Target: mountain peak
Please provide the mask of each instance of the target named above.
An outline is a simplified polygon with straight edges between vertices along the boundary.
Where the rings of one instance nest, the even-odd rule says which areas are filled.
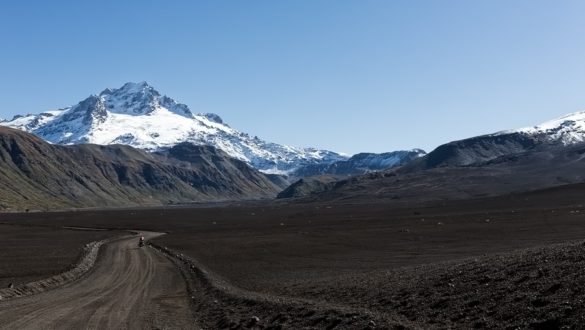
[[[156,90],[145,81],[142,81],[137,83],[133,82],[128,82],[126,83],[120,88],[118,90],[127,92],[132,93],[149,91],[153,91],[157,93],[158,93]]]
[[[159,93],[154,88],[145,81],[139,82],[128,82],[123,85],[119,88],[107,88],[102,91],[99,95],[100,96],[110,95],[114,93],[123,94],[134,94],[142,92],[150,92]]]
[[[349,158],[334,152],[314,149],[301,149],[267,142],[231,128],[217,114],[207,113],[193,114],[187,105],[179,103],[167,96],[160,93],[146,82],[127,82],[119,88],[107,88],[97,95],[92,95],[74,106],[41,114],[21,117],[0,124],[21,129],[35,134],[55,144],[73,144],[88,143],[105,145],[114,144],[124,144],[151,151],[168,149],[182,142],[190,142],[196,145],[209,145],[222,150],[232,157],[243,161],[267,173],[287,173],[298,167],[313,164],[331,163]]]
[[[99,97],[103,99],[109,112],[130,115],[149,115],[159,110],[163,109],[168,111],[188,118],[192,118],[193,114],[187,106],[177,102],[171,98],[160,93],[145,81],[139,82],[127,82],[122,87],[115,89],[107,88],[100,93]]]
[[[131,85],[141,87],[150,87],[150,85],[145,81],[141,81],[136,83],[134,82],[128,82],[124,85]]]

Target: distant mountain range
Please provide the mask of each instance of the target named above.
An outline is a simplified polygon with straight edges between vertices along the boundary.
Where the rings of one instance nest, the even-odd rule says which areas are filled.
[[[486,196],[544,188],[557,185],[583,182],[585,178],[585,112],[578,112],[532,127],[498,132],[443,144],[423,157],[416,158],[401,167],[341,180],[333,180],[329,177],[300,180],[279,194],[281,198],[299,197],[312,199],[316,198],[325,199],[386,199],[395,201],[432,200]]]
[[[408,165],[412,168],[421,169],[448,166],[464,166],[492,160],[505,155],[516,154],[540,148],[575,145],[585,141],[585,112],[577,112],[544,123],[537,126],[499,132],[446,143],[438,147],[427,155]]]
[[[88,143],[104,145],[122,144],[149,151],[157,151],[167,149],[183,142],[188,142],[198,145],[208,145],[222,150],[232,157],[244,161],[264,173],[289,174],[305,166],[315,165],[325,167],[336,162],[348,160],[348,156],[330,151],[311,148],[298,148],[267,142],[255,136],[240,132],[227,125],[218,115],[209,113],[194,114],[187,105],[179,103],[167,96],[162,95],[145,81],[140,83],[128,83],[117,89],[106,89],[96,95],[92,95],[73,106],[38,114],[20,115],[0,123],[2,125],[23,130],[34,134],[54,144],[66,145]]]
[[[330,163],[307,165],[296,169],[289,174],[292,179],[323,175],[342,176],[349,176],[363,174],[387,169],[404,165],[422,156],[426,155],[425,151],[418,149],[407,151],[397,151],[377,154],[373,153],[360,153],[353,156],[348,159]]]
[[[32,208],[52,209],[56,208],[120,206],[266,198],[298,198],[302,200],[384,200],[392,202],[438,200],[498,195],[585,181],[585,112],[574,113],[533,127],[498,132],[443,144],[428,154],[419,149],[378,154],[362,153],[349,157],[335,152],[310,148],[301,149],[267,142],[231,128],[216,114],[195,114],[185,105],[176,102],[143,82],[126,84],[118,89],[107,89],[82,101],[75,106],[33,115],[17,116],[0,124],[0,210]]]

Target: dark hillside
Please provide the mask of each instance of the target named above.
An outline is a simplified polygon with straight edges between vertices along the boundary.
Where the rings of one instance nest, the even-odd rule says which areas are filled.
[[[183,143],[164,154],[153,154],[126,146],[118,145],[106,146],[90,145],[58,146],[47,143],[31,134],[0,126],[0,210],[12,210],[147,205],[201,201],[266,198],[273,197],[280,188],[263,174],[211,147],[199,147]]]

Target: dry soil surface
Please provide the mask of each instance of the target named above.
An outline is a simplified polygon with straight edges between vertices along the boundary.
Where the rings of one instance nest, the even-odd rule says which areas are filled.
[[[27,226],[0,224],[0,291],[5,288],[11,283],[16,286],[27,283],[45,279],[65,272],[73,267],[80,261],[86,244],[93,241],[99,241],[116,236],[126,234],[119,231],[71,230],[58,227],[45,225]],[[3,219],[4,214],[0,215]]]
[[[94,269],[91,273],[77,281],[63,287],[32,296],[0,302],[0,329],[188,329],[197,328],[191,312],[185,282],[179,271],[168,258],[150,247],[138,248],[136,237],[116,239],[103,247]],[[157,237],[159,233],[145,233],[146,238]]]
[[[3,221],[16,224],[90,227],[119,229],[138,228],[169,233],[153,241],[174,257],[171,263],[152,249],[125,252],[146,263],[152,257],[153,267],[136,267],[124,258],[104,257],[114,274],[97,270],[73,289],[65,288],[58,294],[39,295],[28,301],[31,307],[13,305],[8,313],[0,302],[0,329],[5,323],[9,329],[37,325],[16,323],[19,317],[49,319],[49,326],[64,324],[61,328],[83,328],[101,318],[98,328],[177,328],[193,326],[189,309],[196,315],[197,326],[206,329],[443,329],[447,328],[532,329],[584,329],[585,320],[585,278],[582,271],[585,266],[585,206],[583,199],[585,188],[584,184],[522,194],[462,201],[446,201],[433,205],[417,204],[401,207],[385,203],[357,204],[330,203],[296,204],[265,202],[204,207],[176,207],[27,214],[6,214]],[[160,275],[137,280],[133,274],[141,269]],[[89,295],[85,286],[94,287],[93,283],[107,283]],[[114,290],[116,280],[125,283]],[[128,281],[137,281],[137,290]],[[181,278],[178,267],[187,281]]]

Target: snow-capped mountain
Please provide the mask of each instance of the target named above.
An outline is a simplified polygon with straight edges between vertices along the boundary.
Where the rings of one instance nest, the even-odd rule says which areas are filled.
[[[478,136],[451,142],[441,145],[425,156],[407,165],[407,169],[416,170],[423,168],[429,168],[451,166],[461,166],[476,165],[494,160],[503,156],[516,155],[537,149],[561,148],[580,143],[585,142],[585,112],[577,112],[544,123],[536,126],[497,132],[492,134]]]
[[[503,135],[513,133],[519,133],[534,136],[545,136],[548,140],[561,143],[567,145],[583,142],[585,141],[585,111],[582,111],[566,115],[546,122],[536,126],[504,131],[496,133],[496,135]]]
[[[327,174],[340,176],[357,175],[375,171],[383,170],[403,165],[413,160],[426,155],[426,152],[420,149],[414,149],[375,154],[377,153],[360,153],[353,156],[346,160],[339,161],[329,164],[324,164],[310,165],[302,167],[293,172],[292,176],[297,178],[318,175],[323,175]]]
[[[585,112],[577,112],[544,123],[536,126],[498,132],[445,143],[423,156],[415,158],[403,166],[375,173],[340,180],[339,177],[328,175],[304,178],[292,184],[279,194],[277,198],[305,198],[305,200],[342,200],[346,202],[355,202],[359,200],[380,200],[385,199],[390,203],[432,201],[482,197],[538,190],[568,184],[583,183],[585,179],[583,169],[585,165]],[[347,160],[328,165],[332,169],[337,163],[348,164],[357,155]],[[317,166],[307,166],[305,170]]]
[[[161,94],[145,82],[139,83],[128,83],[117,89],[106,89],[99,94],[90,96],[76,105],[69,107],[37,114],[15,117],[0,124],[30,132],[54,144],[72,144],[89,143],[105,145],[114,144],[123,144],[151,151],[164,150],[182,142],[189,142],[200,145],[210,145],[222,150],[232,157],[239,159],[266,173],[287,173],[301,166],[313,164],[327,164],[347,159],[347,156],[329,151],[310,148],[297,148],[268,142],[231,128],[216,114],[194,114],[187,105],[179,103],[167,96]]]

